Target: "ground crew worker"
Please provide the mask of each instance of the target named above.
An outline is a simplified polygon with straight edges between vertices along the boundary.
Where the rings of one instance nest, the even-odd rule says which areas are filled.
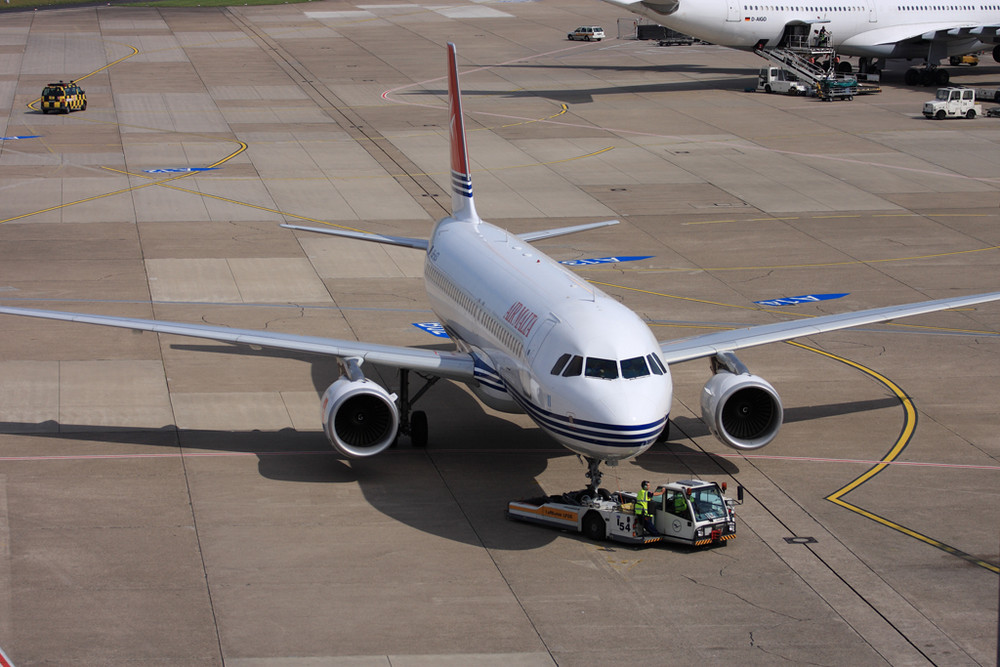
[[[679,492],[674,495],[673,502],[673,513],[682,516],[688,515],[687,514],[688,503],[683,492]]]
[[[652,516],[649,511],[648,505],[653,496],[648,490],[649,481],[644,480],[641,484],[641,488],[637,494],[637,498],[635,504],[635,514],[637,518],[637,523],[641,524],[646,532],[655,536],[659,535],[652,520]]]

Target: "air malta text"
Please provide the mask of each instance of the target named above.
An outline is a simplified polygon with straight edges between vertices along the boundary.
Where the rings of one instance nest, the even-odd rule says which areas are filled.
[[[538,316],[520,302],[517,302],[509,308],[504,317],[505,320],[516,328],[518,332],[527,337],[538,318]]]

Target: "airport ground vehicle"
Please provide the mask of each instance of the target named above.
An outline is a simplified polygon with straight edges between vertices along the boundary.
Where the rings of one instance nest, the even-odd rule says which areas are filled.
[[[61,81],[57,83],[48,83],[42,91],[41,100],[41,110],[44,115],[52,111],[66,113],[75,110],[87,110],[86,92],[72,81],[68,83]]]
[[[594,497],[588,490],[509,502],[506,514],[508,519],[524,521],[581,533],[594,541],[608,540],[637,545],[666,541],[700,547],[722,543],[734,538],[736,534],[734,506],[742,501],[742,487],[738,487],[738,501],[725,497],[726,485],[690,478],[657,486],[649,506],[658,535],[648,534],[638,525],[634,509],[635,493],[610,493],[600,488]],[[679,495],[684,498],[683,509],[676,509],[675,498]]]
[[[839,74],[831,74],[819,80],[816,85],[817,95],[821,100],[828,101],[832,101],[836,99],[843,99],[849,101],[853,100],[853,97],[859,93],[857,78],[851,74],[837,73]]]
[[[572,40],[595,41],[600,41],[605,38],[605,33],[602,27],[596,26],[582,26],[567,34],[567,39]]]
[[[983,113],[982,106],[976,102],[976,90],[969,88],[948,87],[938,89],[935,99],[924,103],[923,110],[923,115],[928,118],[934,118],[940,120],[947,118],[974,118]]]
[[[658,39],[658,46],[691,45],[695,42],[693,37],[677,31],[667,28],[663,28],[663,36]]]
[[[979,64],[979,58],[978,54],[967,54],[959,56],[951,56],[949,59],[950,65],[955,66],[964,65],[975,66]]]
[[[758,76],[757,92],[778,93],[792,95],[805,95],[808,91],[807,86],[796,77],[794,73],[778,67],[765,67],[760,69]]]

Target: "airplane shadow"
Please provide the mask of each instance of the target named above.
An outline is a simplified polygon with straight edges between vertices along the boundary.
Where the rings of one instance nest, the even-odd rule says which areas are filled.
[[[211,452],[256,455],[260,477],[281,482],[313,484],[357,484],[368,503],[382,514],[419,531],[460,542],[505,550],[533,549],[553,541],[559,533],[504,520],[502,510],[510,500],[572,491],[584,486],[585,463],[579,462],[579,486],[574,489],[542,489],[537,480],[554,460],[573,456],[535,427],[524,427],[507,419],[488,414],[480,403],[459,384],[439,381],[417,407],[426,410],[431,426],[431,444],[425,451],[411,448],[406,438],[382,456],[352,461],[333,451],[321,431],[234,431],[182,428],[172,425],[149,429],[60,423],[0,422],[0,433],[39,439],[143,445],[153,448],[180,448],[187,457],[212,456]],[[701,475],[737,475],[740,468],[731,460],[692,447],[695,439],[709,434],[699,419],[681,418],[673,422],[671,443],[657,446],[631,463],[649,472],[649,478],[666,480]],[[241,355],[282,357],[310,362],[317,398],[337,376],[336,364],[325,358],[281,350],[255,350],[240,346],[176,345],[172,347]],[[807,420],[895,406],[895,398],[786,409],[787,421]],[[394,372],[368,366],[367,374],[384,382],[390,391],[397,391]],[[610,482],[609,468],[605,467],[605,482]]]

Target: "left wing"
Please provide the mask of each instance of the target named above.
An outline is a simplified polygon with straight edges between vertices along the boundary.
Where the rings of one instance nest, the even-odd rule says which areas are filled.
[[[400,237],[368,233],[337,229],[329,228],[319,228],[287,224],[282,224],[279,226],[291,229],[343,237],[379,243],[419,249],[427,251],[429,244],[429,240],[404,237]]]
[[[1000,291],[963,297],[949,298],[918,303],[885,307],[854,312],[817,317],[805,320],[775,323],[696,336],[689,338],[660,342],[663,360],[669,364],[707,357],[723,352],[790,340],[795,338],[933,312],[1000,300]]]
[[[999,25],[978,25],[967,22],[958,22],[946,23],[939,21],[920,23],[893,25],[860,32],[837,42],[838,47],[858,48],[882,46],[910,42],[931,42],[970,41],[974,39],[984,43],[995,42]]]
[[[387,366],[427,372],[436,375],[466,382],[474,380],[474,361],[471,355],[457,352],[446,352],[298,335],[215,326],[121,317],[0,306],[0,314],[5,314],[84,323],[192,337],[253,346],[306,352],[341,358],[352,357]]]

